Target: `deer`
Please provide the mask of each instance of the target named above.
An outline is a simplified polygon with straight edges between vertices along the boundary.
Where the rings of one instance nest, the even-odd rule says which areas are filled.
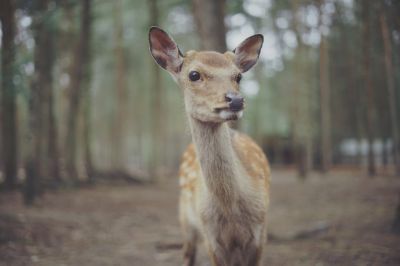
[[[243,74],[255,65],[258,60],[263,43],[263,37],[260,33],[249,37],[233,50],[222,53],[211,51],[199,51],[191,50],[183,54],[173,39],[161,28],[154,26],[149,29],[149,46],[151,54],[157,64],[168,72],[180,87],[192,139],[191,143],[183,154],[183,158],[179,169],[180,196],[179,201],[179,218],[184,239],[183,248],[183,265],[190,266],[195,264],[197,244],[202,238],[212,264],[216,266],[248,266],[261,265],[263,251],[267,235],[267,211],[269,203],[270,169],[268,161],[261,148],[248,136],[230,128],[229,122],[242,118],[245,101],[239,89],[239,84]]]

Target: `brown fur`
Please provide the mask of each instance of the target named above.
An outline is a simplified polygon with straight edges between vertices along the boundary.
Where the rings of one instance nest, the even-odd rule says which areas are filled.
[[[221,68],[222,67],[228,67],[232,65],[232,62],[229,57],[227,57],[224,55],[216,52],[208,51],[209,52],[204,52],[200,55],[197,53],[193,60],[197,60],[202,63],[208,66]]]

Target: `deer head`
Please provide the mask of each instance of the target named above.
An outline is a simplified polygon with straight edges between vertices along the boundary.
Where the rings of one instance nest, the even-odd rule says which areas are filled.
[[[179,85],[183,91],[186,112],[193,118],[204,122],[221,123],[230,120],[237,120],[242,116],[244,107],[244,99],[239,90],[239,85],[241,78],[241,74],[249,70],[257,62],[263,42],[263,36],[259,34],[254,35],[244,40],[235,50],[222,53],[210,51],[190,51],[183,55],[174,41],[166,32],[157,27],[152,27],[149,32],[149,40],[151,53],[156,62],[163,68],[168,71]]]

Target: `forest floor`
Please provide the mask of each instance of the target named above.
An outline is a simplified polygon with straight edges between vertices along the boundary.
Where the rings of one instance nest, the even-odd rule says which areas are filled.
[[[179,247],[181,239],[177,216],[178,187],[176,179],[169,179],[157,185],[99,184],[95,186],[46,193],[33,207],[28,208],[23,205],[20,193],[0,193],[0,265],[42,265],[47,266],[60,265],[181,265],[181,253]],[[275,170],[272,177],[271,194],[271,205],[269,215],[269,232],[271,236],[265,250],[264,265],[400,265],[400,237],[392,234],[390,230],[400,191],[400,178],[386,177],[369,178],[357,172],[337,171],[324,176],[315,173],[304,182],[298,180],[293,171]],[[197,265],[209,265],[202,246]]]

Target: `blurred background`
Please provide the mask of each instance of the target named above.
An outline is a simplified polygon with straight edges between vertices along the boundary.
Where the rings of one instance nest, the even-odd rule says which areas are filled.
[[[182,152],[190,142],[181,93],[169,75],[155,64],[148,50],[148,31],[150,26],[158,24],[172,36],[183,52],[194,49],[223,51],[232,50],[245,38],[256,33],[264,34],[264,44],[258,65],[244,75],[241,86],[247,105],[243,119],[235,127],[253,137],[265,151],[273,169],[271,218],[272,249],[275,255],[268,255],[269,260],[280,266],[278,258],[292,255],[289,265],[310,265],[321,261],[325,263],[368,262],[395,264],[400,261],[399,238],[388,233],[390,228],[400,231],[399,179],[400,173],[400,2],[395,0],[161,0],[35,0],[2,0],[0,4],[1,28],[0,145],[0,255],[8,258],[8,265],[28,265],[35,262],[44,265],[74,265],[85,262],[89,265],[126,265],[137,259],[137,265],[176,265],[179,261],[179,243],[157,244],[157,252],[139,259],[158,243],[159,235],[144,235],[136,243],[127,242],[114,254],[120,261],[97,261],[106,247],[92,250],[93,256],[75,255],[80,250],[100,241],[126,237],[122,231],[155,223],[148,232],[155,234],[154,226],[171,224],[172,228],[164,228],[174,243],[180,239],[176,219],[177,172]],[[291,241],[303,233],[312,238],[321,231],[326,234],[321,238],[330,250],[350,212],[356,224],[359,217],[370,217],[361,231],[347,228],[360,243],[371,243],[361,238],[364,231],[379,232],[368,239],[382,239],[377,246],[361,248],[347,257],[338,251],[338,255],[307,256],[317,247],[308,245],[303,253],[297,254]],[[58,253],[53,249],[60,241],[80,248],[76,251]],[[145,214],[130,213],[133,224],[129,224],[125,212],[143,204]],[[108,222],[122,214],[120,230],[114,234]],[[101,221],[97,232],[111,230],[106,236],[81,229]],[[337,219],[338,199],[352,207]],[[305,218],[313,215],[316,226],[296,228],[296,224],[314,224]],[[304,211],[317,202],[323,204],[312,213]],[[78,215],[60,218],[57,209]],[[372,250],[380,253],[372,259],[356,252],[371,254]],[[351,240],[336,249],[348,250]],[[160,215],[160,207],[170,214]],[[145,243],[142,250],[134,244]],[[52,259],[43,261],[44,253]],[[281,235],[293,229],[291,235]],[[105,209],[98,209],[101,201]]]

